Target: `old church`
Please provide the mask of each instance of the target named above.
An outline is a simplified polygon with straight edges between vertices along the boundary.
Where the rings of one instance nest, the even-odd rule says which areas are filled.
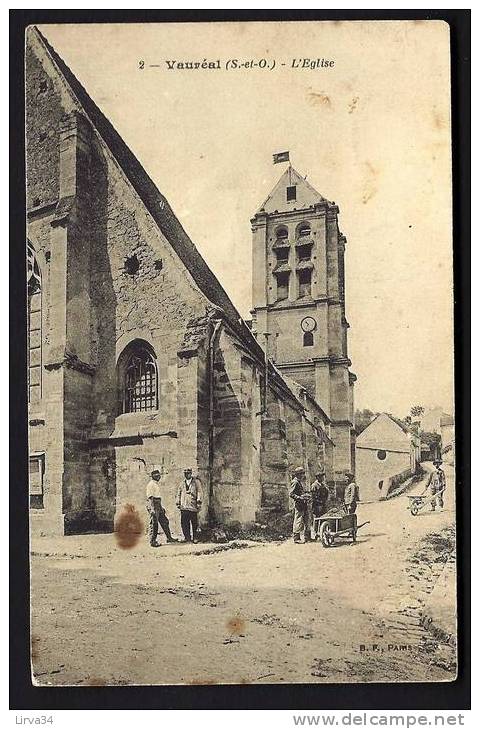
[[[163,195],[63,61],[36,28],[27,32],[26,76],[28,367],[31,526],[36,533],[57,534],[113,529],[116,517],[129,503],[145,516],[145,484],[154,465],[162,470],[165,493],[164,504],[176,532],[174,494],[184,468],[191,467],[203,481],[205,496],[200,519],[205,523],[267,521],[272,513],[285,513],[289,508],[288,487],[292,469],[302,464],[310,480],[318,469],[324,469],[333,490],[343,487],[345,472],[353,470],[353,374],[349,373],[344,277],[345,239],[338,229],[338,208],[320,195],[290,167],[252,220],[253,240],[253,321],[245,323],[188,236]]]

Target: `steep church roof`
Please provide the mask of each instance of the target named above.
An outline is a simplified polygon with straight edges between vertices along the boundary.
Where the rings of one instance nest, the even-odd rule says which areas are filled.
[[[317,192],[313,186],[292,167],[290,165],[284,172],[270,194],[261,206],[257,212],[276,213],[280,213],[307,208],[319,203],[328,202],[321,194]],[[295,199],[287,200],[287,187],[295,187]]]
[[[206,263],[175,215],[167,200],[160,192],[135,156],[110,122],[100,110],[70,69],[36,26],[33,31],[70,88],[80,106],[121,167],[133,187],[160,229],[203,293],[211,303],[223,310],[232,328],[246,340],[252,349],[262,351],[258,344],[218,280]]]

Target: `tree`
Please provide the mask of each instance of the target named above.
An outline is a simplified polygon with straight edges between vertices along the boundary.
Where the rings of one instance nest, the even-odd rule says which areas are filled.
[[[424,414],[425,410],[424,406],[418,405],[413,405],[410,410],[410,415],[415,418],[419,418]]]
[[[441,435],[433,432],[420,431],[420,437],[421,443],[427,445],[430,449],[430,453],[428,457],[429,461],[439,457],[440,453],[441,445]]]
[[[357,409],[355,413],[355,429],[357,436],[370,424],[377,414],[372,411],[368,409],[359,410]]]

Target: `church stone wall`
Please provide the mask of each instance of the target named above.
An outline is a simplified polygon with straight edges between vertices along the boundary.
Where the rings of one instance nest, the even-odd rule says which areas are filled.
[[[42,361],[44,361],[50,345],[50,306],[51,302],[50,267],[50,235],[53,210],[59,195],[59,170],[60,148],[59,131],[60,119],[64,111],[60,103],[61,94],[46,73],[42,65],[28,45],[26,51],[26,96],[28,103],[26,107],[27,207],[29,211],[39,209],[38,214],[28,216],[28,237],[33,245],[41,271],[42,285]],[[63,370],[46,371],[42,366],[41,377],[42,399],[29,405],[29,452],[35,454],[45,454],[44,492],[43,499],[44,509],[31,509],[31,528],[37,532],[63,533],[62,501],[64,448],[63,425],[63,402],[64,374]]]
[[[124,348],[134,338],[146,338],[152,345],[159,360],[161,416],[165,417],[165,425],[172,425],[175,418],[175,399],[171,382],[176,364],[176,355],[182,341],[185,326],[189,319],[204,312],[206,301],[197,289],[188,282],[184,271],[172,253],[170,247],[146,212],[142,204],[123,177],[114,161],[98,160],[95,178],[96,199],[105,198],[103,211],[96,206],[95,241],[92,268],[91,296],[94,315],[92,326],[92,338],[95,343],[97,372],[94,385],[95,400],[98,408],[98,418],[113,421],[117,413],[116,359],[120,353],[118,343]],[[139,265],[137,274],[129,275],[125,269],[125,261],[135,255]]]
[[[309,482],[313,481],[317,471],[323,468],[324,464],[323,460],[324,458],[321,446],[321,441],[314,428],[310,426],[306,428],[306,450],[307,470],[307,474]]]
[[[350,422],[350,393],[349,374],[346,366],[340,365],[338,366],[330,366],[330,415],[333,420],[337,420]]]
[[[111,518],[121,514],[127,504],[133,504],[141,514],[145,513],[145,486],[154,465],[162,466],[166,506],[173,522],[172,527],[179,529],[177,510],[174,501],[176,488],[188,464],[204,479],[206,466],[197,460],[196,434],[201,422],[197,417],[198,397],[197,386],[206,373],[198,374],[198,358],[180,362],[177,356],[189,319],[204,314],[208,303],[188,277],[166,241],[123,176],[116,164],[97,142],[95,146],[95,165],[92,176],[96,199],[93,256],[91,272],[91,299],[93,312],[91,330],[96,370],[93,386],[95,409],[93,438],[109,436],[131,438],[140,432],[160,434],[176,432],[176,436],[159,435],[143,438],[141,443],[129,445],[124,441],[112,441],[116,486],[113,494],[110,478],[105,476],[108,460],[101,448],[92,452],[92,486],[96,507]],[[117,367],[118,358],[127,345],[137,339],[148,341],[155,353],[158,373],[159,409],[145,413],[119,414]],[[139,265],[137,274],[131,275],[125,271],[125,261],[135,255]]]
[[[63,456],[63,370],[49,371],[41,367],[41,383],[42,399],[30,402],[29,415],[29,452],[36,454],[45,454],[45,463],[43,509],[31,509],[32,528],[36,531],[47,531],[51,533],[63,533],[62,502]],[[37,218],[28,222],[28,237],[34,248],[41,273],[42,290],[41,294],[42,308],[41,314],[42,320],[42,364],[45,359],[50,343],[50,224],[52,217],[51,212],[45,212]]]
[[[214,427],[211,512],[214,520],[221,523],[235,521],[250,522],[255,520],[255,514],[260,505],[260,456],[261,438],[259,413],[261,409],[260,384],[260,377],[254,362],[237,346],[228,332],[222,331],[215,348],[214,369],[214,398],[215,404]]]
[[[295,364],[294,366],[283,365],[275,363],[277,367],[280,371],[306,389],[311,396],[315,398],[316,390],[316,376],[315,369],[308,363],[299,366]]]
[[[336,206],[331,206],[327,212],[326,229],[326,266],[327,288],[328,295],[336,299],[340,297],[340,289],[344,287],[339,287],[339,276],[338,239],[338,223],[337,219],[338,209]]]
[[[328,353],[329,342],[328,337],[328,326],[326,316],[326,305],[320,303],[315,309],[302,307],[287,309],[272,309],[268,314],[268,330],[274,334],[269,340],[269,344],[276,362],[296,362],[301,359],[307,359],[324,356]],[[303,331],[300,323],[307,315],[314,316],[317,323],[317,327],[314,333],[314,345],[310,347],[303,347]],[[261,332],[259,332],[259,339],[261,342]]]
[[[288,511],[288,485],[289,481],[285,411],[285,404],[279,396],[269,388],[267,394],[267,401],[266,410],[261,417],[261,455],[260,459],[261,465],[261,508],[266,509],[274,509],[281,512]]]
[[[29,44],[26,46],[26,97],[28,101],[26,108],[26,143],[28,184],[27,185],[27,210],[58,201],[59,195],[60,144],[58,131],[61,117],[65,111],[61,102],[61,92],[45,71],[39,59]]]
[[[306,440],[303,425],[302,412],[290,405],[288,402],[285,406],[286,442],[287,446],[287,471],[289,479],[292,478],[294,469],[300,466],[306,468],[305,455]]]
[[[174,502],[176,489],[186,467],[191,467],[201,476],[205,494],[201,523],[212,517],[218,521],[254,522],[261,509],[285,510],[290,464],[313,461],[315,439],[306,420],[295,412],[294,398],[270,386],[267,411],[263,413],[262,380],[265,375],[256,347],[238,339],[228,326],[226,315],[213,307],[175,253],[69,89],[35,34],[27,54],[27,139],[29,232],[42,272],[42,336],[43,342],[42,399],[30,405],[30,452],[45,454],[44,509],[32,510],[32,526],[38,532],[59,533],[112,528],[118,516],[129,507],[135,509],[146,529],[145,486],[154,465],[163,471],[164,504],[175,532],[179,532],[178,513]],[[136,340],[144,340],[155,352],[158,375],[159,410],[124,414],[120,406],[118,360],[126,346]],[[210,342],[213,336],[215,351],[212,371]]]
[[[63,534],[63,482],[64,460],[63,413],[63,377],[64,373],[62,369],[43,374],[43,397],[37,408],[32,408],[29,414],[29,450],[31,454],[41,453],[45,454],[45,469],[43,485],[44,492],[43,501],[44,509],[31,509],[31,529],[37,533]]]
[[[335,477],[341,487],[345,486],[346,482],[344,475],[352,470],[351,437],[351,428],[349,424],[335,424],[331,426],[331,437],[334,442],[335,446],[333,450],[334,467]]]
[[[176,483],[183,466],[177,456],[177,441],[170,437],[144,439],[142,445],[119,445],[118,433],[127,438],[141,431],[178,432],[177,354],[188,319],[204,312],[208,304],[175,256],[109,153],[80,112],[45,57],[40,61],[29,45],[27,56],[27,134],[29,233],[42,268],[43,340],[45,360],[57,366],[42,371],[43,395],[41,403],[31,408],[30,452],[45,452],[44,509],[37,510],[32,521],[41,529],[64,531],[63,514],[67,531],[85,527],[86,520],[112,524],[116,512],[129,500],[144,506],[145,481],[153,464],[164,463],[169,480]],[[158,358],[160,406],[153,423],[149,412],[132,419],[119,415],[116,366],[119,351],[134,338],[145,338],[153,347]],[[70,369],[60,363],[66,349],[89,366],[88,373]],[[53,228],[60,198],[67,209],[75,201],[78,212]],[[139,269],[135,276],[126,275],[124,264],[129,255],[138,257]],[[180,452],[189,453],[184,442]],[[54,513],[55,530],[49,516]]]

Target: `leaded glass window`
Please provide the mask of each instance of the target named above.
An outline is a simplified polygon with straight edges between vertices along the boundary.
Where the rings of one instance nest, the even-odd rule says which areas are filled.
[[[124,377],[123,400],[123,412],[125,413],[154,410],[158,408],[157,379],[157,371],[155,359],[152,352],[145,346],[138,344],[132,347],[128,355],[123,369]]]

